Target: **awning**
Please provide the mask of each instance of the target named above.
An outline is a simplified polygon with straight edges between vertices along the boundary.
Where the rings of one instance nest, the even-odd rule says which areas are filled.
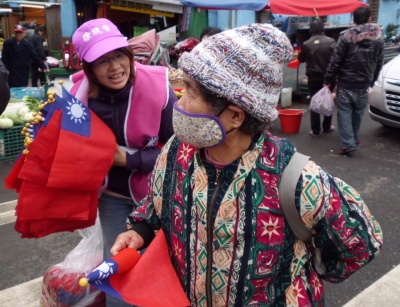
[[[315,9],[319,16],[336,15],[336,14],[351,13],[355,10],[360,7],[366,6],[366,3],[356,0],[303,0],[299,1],[289,0],[270,0],[270,7],[272,12],[276,14],[296,15],[303,16],[315,16]]]
[[[263,9],[269,5],[272,13],[289,15],[310,16],[315,16],[315,9],[319,16],[323,16],[347,13],[352,12],[359,7],[367,6],[366,4],[358,0],[277,0],[253,0],[249,1],[237,0],[221,0],[217,1],[209,0],[181,0],[181,3],[187,6],[211,9],[216,9],[239,10],[241,9],[258,11]]]
[[[7,0],[3,2],[9,4],[10,7],[19,7],[17,6],[24,7],[28,7],[41,8],[39,7],[45,8],[50,7],[54,5],[62,5],[62,3],[48,2],[31,1],[17,0]]]
[[[258,11],[264,9],[268,5],[269,1],[267,0],[252,0],[248,1],[240,0],[217,0],[219,1],[211,0],[181,0],[180,2],[185,5],[191,7],[196,7],[210,9],[215,9],[238,10],[251,10]]]
[[[152,10],[158,11],[162,11],[176,13],[180,13],[180,15],[183,11],[183,4],[178,0],[114,0],[110,2],[114,5],[122,7],[127,6],[138,5],[140,6],[141,4],[148,5],[150,6]]]

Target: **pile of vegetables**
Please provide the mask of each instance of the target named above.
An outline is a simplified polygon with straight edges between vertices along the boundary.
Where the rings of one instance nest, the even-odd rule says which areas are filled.
[[[29,96],[25,96],[21,99],[25,102],[25,105],[20,107],[16,111],[5,111],[0,117],[0,129],[6,129],[10,128],[14,125],[18,125],[30,122],[31,118],[32,118],[34,113],[39,111],[38,107],[42,102],[33,97]]]

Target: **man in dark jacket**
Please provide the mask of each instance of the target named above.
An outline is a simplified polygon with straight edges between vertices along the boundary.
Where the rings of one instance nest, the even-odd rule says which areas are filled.
[[[31,43],[24,39],[24,28],[20,25],[16,25],[14,28],[15,37],[6,40],[3,45],[2,60],[9,74],[8,82],[10,87],[27,87],[28,85],[31,58],[43,71],[48,71],[46,66],[35,51]]]
[[[28,40],[33,46],[36,52],[44,63],[47,63],[47,59],[44,48],[43,43],[43,39],[42,37],[44,28],[42,27],[44,26],[37,26],[34,31],[34,33]],[[39,67],[36,62],[32,62],[31,64],[31,68],[32,86],[36,88],[38,84],[38,80],[39,78],[42,86],[46,81],[45,80],[45,75],[43,71],[39,71]]]
[[[306,62],[306,74],[308,77],[308,88],[310,96],[314,96],[317,92],[323,88],[324,84],[324,75],[328,67],[330,58],[332,54],[336,44],[335,40],[324,35],[324,23],[320,20],[315,20],[310,25],[310,33],[312,37],[303,43],[302,49],[298,57],[298,59],[301,63]],[[321,127],[320,114],[319,114],[311,110],[311,128],[310,135],[314,137],[320,137]],[[332,120],[332,116],[325,116],[322,125],[322,130],[325,132],[331,132],[335,130],[335,126],[331,125]],[[331,91],[333,91],[336,82],[331,82]]]
[[[379,25],[370,23],[371,19],[371,13],[369,7],[364,7],[354,10],[354,20],[355,26],[345,31],[341,34],[327,70],[324,83],[327,87],[338,77],[337,101],[338,115],[338,126],[340,135],[342,142],[339,154],[347,154],[357,149],[356,146],[360,144],[358,133],[361,125],[362,118],[368,99],[369,88],[372,87],[378,76],[383,64],[383,58],[384,42],[381,36],[381,29]]]

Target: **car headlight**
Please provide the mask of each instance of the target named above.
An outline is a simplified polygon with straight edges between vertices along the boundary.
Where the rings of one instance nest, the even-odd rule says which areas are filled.
[[[381,88],[383,87],[383,77],[382,70],[379,74],[378,78],[375,82],[374,85]]]

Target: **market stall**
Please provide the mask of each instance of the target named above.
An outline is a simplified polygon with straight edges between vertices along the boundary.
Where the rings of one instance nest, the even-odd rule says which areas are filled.
[[[293,0],[253,0],[249,1],[233,0],[221,0],[217,2],[212,0],[182,0],[181,2],[187,6],[218,10],[253,10],[255,11],[268,10],[273,14],[282,14],[287,16],[286,19],[287,27],[283,30],[291,41],[294,51],[292,60],[296,60],[302,44],[308,36],[308,25],[313,17],[348,13],[352,12],[359,7],[366,6],[366,3],[356,0],[339,0],[335,1],[327,0],[321,0],[317,2],[312,0],[297,1]],[[292,89],[297,94],[302,95],[302,98],[306,99],[307,91],[307,78],[305,74],[305,65],[301,64],[295,69],[283,66],[283,88]],[[327,35],[337,39],[339,33],[347,27],[328,25],[327,27]],[[307,33],[302,30],[303,28]]]

